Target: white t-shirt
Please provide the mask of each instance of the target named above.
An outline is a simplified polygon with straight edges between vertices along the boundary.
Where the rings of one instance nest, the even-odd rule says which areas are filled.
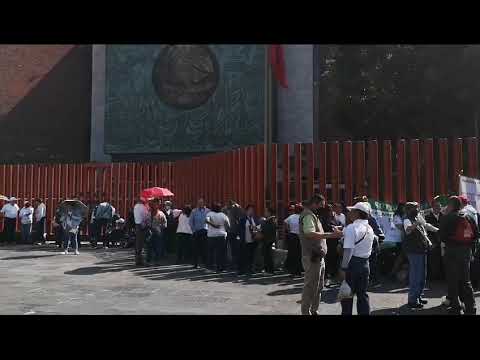
[[[216,228],[210,225],[208,225],[207,236],[210,237],[218,237],[222,236],[226,237],[227,233],[225,227],[226,226],[230,226],[228,217],[223,213],[221,212],[217,213],[212,211],[206,214],[206,220],[220,227]]]
[[[388,242],[393,242],[398,243],[402,242],[404,235],[404,231],[403,231],[396,226],[398,225],[402,226],[403,225],[403,221],[402,217],[398,215],[394,215],[391,223],[389,231],[385,234],[386,236],[385,241]]]
[[[41,220],[42,218],[46,217],[46,207],[44,203],[40,203],[35,210],[34,214],[35,216],[35,221],[37,222]]]
[[[353,253],[352,256],[363,258],[369,258],[371,254],[374,238],[374,234],[373,230],[366,220],[357,219],[353,223],[348,225],[344,230],[344,248],[353,249]],[[363,238],[364,237],[362,241],[355,245],[356,242]]]
[[[192,231],[189,222],[189,216],[188,218],[185,214],[181,213],[178,218],[178,222],[177,233],[192,234]]]
[[[149,214],[147,207],[143,204],[139,203],[135,205],[133,210],[134,214],[135,224],[138,225],[145,225],[146,222]]]
[[[34,211],[33,207],[29,207],[27,208],[23,207],[19,212],[19,216],[20,218],[21,224],[32,224],[33,220],[33,211]]]
[[[249,219],[247,216],[245,227],[245,242],[248,243],[252,243],[256,240],[252,238],[252,237],[250,229],[250,225],[251,225],[257,228],[258,224],[256,224],[254,218],[250,218],[251,224],[250,223],[248,219]]]
[[[9,203],[8,203],[4,205],[0,211],[6,218],[15,219],[17,218],[17,215],[19,211],[19,208],[17,204],[12,205]]]
[[[335,213],[334,216],[336,221],[340,223],[344,228],[346,224],[346,218],[345,214],[342,213],[338,214]]]
[[[298,214],[291,214],[291,215],[287,217],[284,221],[287,225],[288,223],[289,231],[289,232],[295,234],[299,235],[300,232],[299,227],[300,215]]]

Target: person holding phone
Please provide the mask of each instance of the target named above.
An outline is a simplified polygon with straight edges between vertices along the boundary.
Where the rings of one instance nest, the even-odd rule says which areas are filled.
[[[300,238],[302,250],[302,261],[305,272],[301,304],[301,315],[318,315],[321,292],[324,286],[325,268],[325,263],[324,259],[327,253],[327,246],[326,239],[337,239],[341,237],[343,233],[334,226],[333,232],[328,233],[324,232],[321,222],[315,213],[319,208],[325,204],[325,198],[321,195],[314,195],[311,199],[303,204],[304,209],[300,216],[299,222],[300,228]]]

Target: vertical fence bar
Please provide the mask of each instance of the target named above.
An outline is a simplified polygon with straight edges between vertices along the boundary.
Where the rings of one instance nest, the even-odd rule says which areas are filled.
[[[257,182],[258,186],[257,191],[257,201],[262,212],[263,212],[266,206],[266,200],[265,193],[266,195],[265,176],[266,156],[265,145],[260,143],[257,147]]]
[[[295,198],[296,202],[300,202],[303,200],[302,191],[302,153],[301,144],[297,143],[294,145],[295,165]]]
[[[421,199],[430,203],[434,196],[435,183],[434,174],[435,169],[434,158],[434,146],[433,139],[426,139],[423,144],[423,155],[424,181],[424,192],[422,197],[421,195]]]
[[[396,163],[397,163],[396,169],[397,177],[396,175],[397,183],[396,181],[397,189],[397,202],[406,202],[406,148],[405,139],[400,139],[397,144],[397,159]]]
[[[319,185],[318,192],[323,195],[326,196],[326,190],[327,178],[326,180],[327,172],[327,146],[326,142],[322,142],[317,145],[318,147],[318,158],[317,163],[318,161],[319,175]]]
[[[439,139],[438,144],[438,171],[437,175],[438,183],[438,189],[441,195],[447,195],[448,191],[448,173],[449,171],[448,166],[449,162],[449,158],[448,139]]]
[[[22,199],[22,201],[28,201],[32,200],[27,198],[26,185],[26,177],[27,179],[26,172],[26,165],[18,165],[19,168],[18,175],[17,183],[19,184],[18,189],[18,197]]]
[[[458,192],[459,188],[459,176],[463,170],[463,155],[462,138],[457,138],[453,140],[452,149],[452,162],[451,187],[449,191]]]
[[[314,148],[312,143],[309,143],[304,145],[305,146],[306,160],[306,178],[307,176],[306,183],[306,193],[304,197],[309,200],[313,194],[314,188],[314,168],[315,164],[314,163],[315,159],[314,154]]]
[[[410,162],[409,166],[410,172],[410,194],[409,199],[417,202],[421,202],[420,195],[420,144],[418,139],[414,139],[410,141]]]
[[[379,162],[378,147],[378,143],[376,140],[368,141],[368,187],[369,197],[376,200],[379,200]]]
[[[260,204],[256,201],[256,197],[257,187],[258,185],[256,181],[257,160],[255,155],[255,147],[250,145],[249,150],[249,157],[250,161],[249,172],[249,179],[250,184],[249,191],[249,198],[251,203],[255,204],[256,208],[257,214],[263,214],[264,209],[260,209]]]
[[[282,165],[282,186],[283,190],[282,192],[283,208],[287,208],[290,201],[290,144],[282,144],[282,158],[283,156]]]
[[[467,140],[466,138],[467,146],[468,166],[468,170],[467,174],[469,177],[478,178],[479,175],[478,170],[478,139],[476,138],[468,138]]]
[[[361,141],[354,142],[354,149],[355,153],[354,156],[355,161],[354,164],[354,168],[355,192],[356,196],[361,196],[366,195],[365,182],[366,182],[365,155],[365,142]]]
[[[271,161],[270,165],[271,177],[271,185],[270,183],[271,191],[271,206],[278,210],[278,188],[277,181],[278,159],[278,145],[276,144],[271,144]]]
[[[393,170],[392,165],[392,146],[390,140],[383,140],[383,149],[382,153],[383,161],[383,190],[382,199],[387,203],[391,204],[393,201],[393,178],[392,174]]]
[[[345,204],[352,204],[353,200],[353,174],[352,141],[345,141],[343,144],[343,158],[344,170],[343,175],[345,190]]]
[[[331,179],[330,177],[331,191],[332,197],[331,201],[336,202],[340,201],[340,186],[339,188],[340,182],[340,146],[338,141],[329,144],[330,146],[330,154],[329,158],[330,162],[330,173]]]

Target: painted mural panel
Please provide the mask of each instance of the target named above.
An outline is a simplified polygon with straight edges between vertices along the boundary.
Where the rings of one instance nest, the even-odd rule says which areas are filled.
[[[106,52],[106,88],[105,151],[110,154],[147,153],[200,152],[216,151],[244,145],[264,142],[265,104],[265,46],[248,44],[250,45],[108,45]]]

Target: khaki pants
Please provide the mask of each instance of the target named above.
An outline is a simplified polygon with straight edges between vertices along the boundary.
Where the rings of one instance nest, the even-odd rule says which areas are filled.
[[[302,315],[309,315],[317,311],[319,307],[321,292],[324,286],[325,264],[323,259],[317,262],[312,262],[310,256],[303,256],[302,261],[305,272],[304,279],[304,286],[302,296],[301,311]]]

